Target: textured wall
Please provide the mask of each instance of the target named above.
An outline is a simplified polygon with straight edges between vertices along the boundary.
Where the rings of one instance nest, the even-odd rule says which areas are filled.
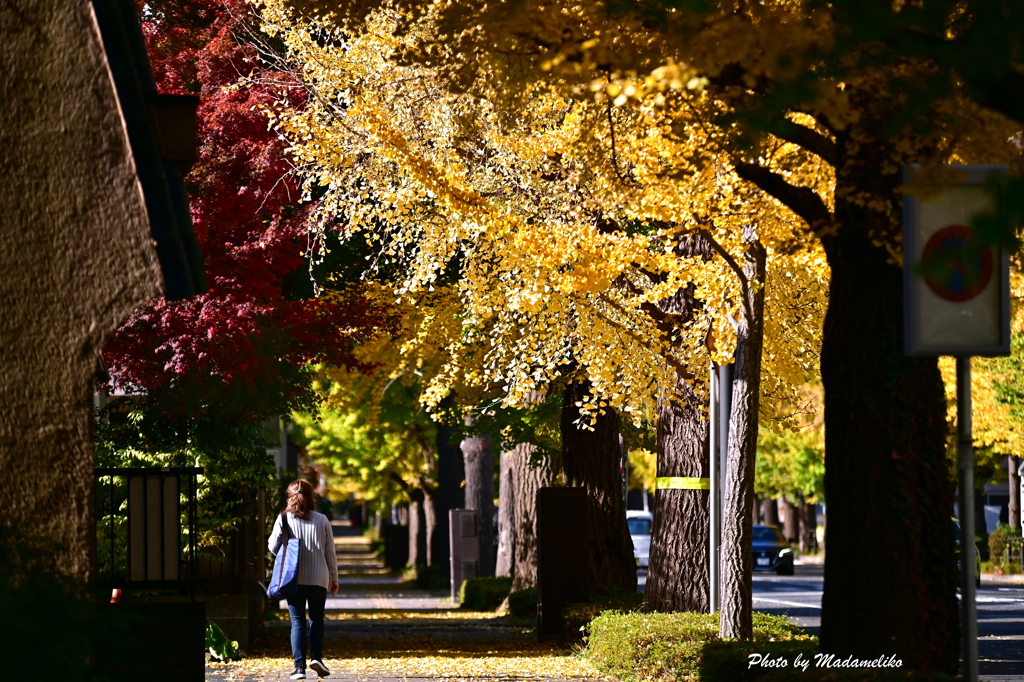
[[[162,283],[137,180],[90,4],[84,0],[0,0],[0,371],[0,518],[62,541],[68,549],[55,559],[66,572],[89,579],[94,549],[93,456],[91,438],[92,380],[102,344],[136,305],[161,293]]]

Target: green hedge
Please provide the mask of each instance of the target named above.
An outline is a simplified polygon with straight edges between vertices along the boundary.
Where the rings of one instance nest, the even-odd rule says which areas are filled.
[[[589,624],[600,615],[605,612],[630,612],[639,610],[643,602],[643,597],[641,593],[616,591],[596,597],[585,603],[574,603],[563,607],[563,616],[565,623],[566,640],[580,640],[589,636]]]
[[[459,602],[462,609],[477,611],[493,611],[498,609],[508,595],[512,584],[512,577],[482,577],[469,579],[463,582],[459,592]]]
[[[636,682],[651,680],[678,680],[696,677],[704,649],[710,643],[719,641],[719,615],[696,613],[615,613],[605,612],[591,622],[586,654],[593,665],[600,671],[611,674],[624,682]],[[754,612],[754,641],[760,643],[803,640],[813,645],[813,641],[804,631],[780,617]]]
[[[538,593],[535,588],[530,588],[513,592],[508,595],[509,612],[512,618],[523,620],[537,619]]]

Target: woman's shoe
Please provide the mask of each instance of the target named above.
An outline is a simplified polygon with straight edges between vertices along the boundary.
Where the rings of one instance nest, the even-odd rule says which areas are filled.
[[[330,673],[329,669],[326,666],[322,661],[317,659],[310,662],[309,666],[316,672],[319,677],[327,677]]]
[[[302,680],[306,679],[306,670],[296,668],[290,676],[289,679],[294,680]]]

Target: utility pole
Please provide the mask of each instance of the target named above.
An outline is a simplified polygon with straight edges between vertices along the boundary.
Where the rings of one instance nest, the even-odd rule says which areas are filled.
[[[961,626],[963,630],[962,647],[963,679],[972,682],[978,680],[978,661],[975,556],[975,514],[973,498],[974,494],[974,457],[972,425],[971,356],[958,356],[956,360],[957,394],[958,472],[961,532],[960,553]]]
[[[711,612],[718,612],[720,604],[720,558],[722,515],[724,500],[729,493],[724,488],[727,467],[729,422],[731,411],[731,365],[716,366],[713,362],[710,369],[709,458],[710,495],[709,508],[709,607]]]

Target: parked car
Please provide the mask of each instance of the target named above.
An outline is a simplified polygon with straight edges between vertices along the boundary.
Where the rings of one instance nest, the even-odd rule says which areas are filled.
[[[628,510],[626,513],[630,536],[633,544],[635,561],[638,567],[649,567],[649,551],[653,516],[651,512],[635,510]]]
[[[753,529],[752,545],[753,555],[753,570],[758,571],[774,571],[779,575],[794,575],[794,552],[779,530],[775,527],[755,525]]]
[[[961,528],[958,519],[954,518],[952,519],[955,542],[955,549],[957,560],[957,570],[959,575],[960,567],[960,548]],[[975,584],[976,588],[981,588],[981,568],[980,551],[975,541],[975,562],[976,566],[975,577]]]

